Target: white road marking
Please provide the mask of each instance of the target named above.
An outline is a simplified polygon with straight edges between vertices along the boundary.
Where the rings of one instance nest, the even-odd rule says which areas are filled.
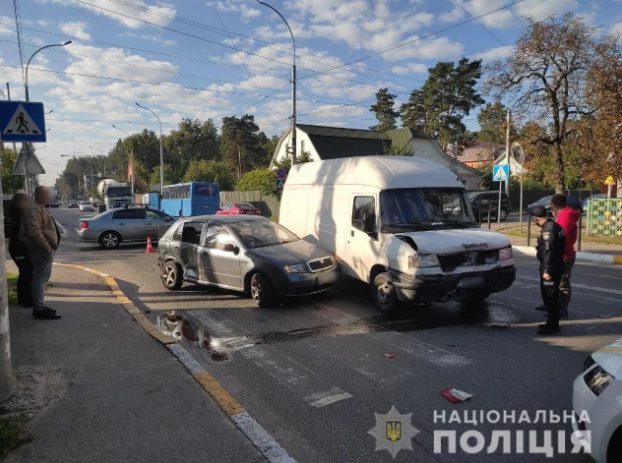
[[[270,463],[295,463],[294,459],[290,457],[287,453],[269,433],[255,420],[246,412],[231,416],[231,419],[236,425],[265,457]]]
[[[353,396],[337,387],[334,387],[327,391],[316,393],[311,394],[303,398],[310,405],[314,407],[319,408],[326,406],[339,401],[347,399]]]
[[[611,294],[622,295],[622,290],[618,290],[609,288],[605,288],[597,287],[585,284],[577,283],[572,283],[572,288],[577,288],[589,290],[599,292],[607,293]],[[532,277],[519,276],[516,278],[523,279],[533,281],[539,281],[539,279]]]

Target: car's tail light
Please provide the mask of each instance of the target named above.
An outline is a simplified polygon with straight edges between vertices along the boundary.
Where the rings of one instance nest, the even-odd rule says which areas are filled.
[[[80,228],[83,229],[87,229],[89,228],[89,224],[88,221],[81,221],[80,224]]]

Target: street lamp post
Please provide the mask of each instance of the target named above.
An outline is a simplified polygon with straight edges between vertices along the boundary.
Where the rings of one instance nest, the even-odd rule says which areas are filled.
[[[102,150],[99,149],[91,145],[89,145],[89,148],[95,151],[101,156],[102,156],[103,168],[103,177],[106,177],[106,161],[105,157],[106,157]]]
[[[37,54],[45,49],[53,47],[62,47],[70,44],[73,42],[70,40],[63,43],[51,44],[42,47],[36,50],[30,57],[27,62],[25,69],[24,79],[25,91],[25,96],[27,103],[29,100],[29,93],[28,78],[28,74],[29,66],[32,60]]]
[[[260,0],[257,0],[258,3],[267,7],[273,11],[282,19],[289,31],[292,41],[293,50],[292,65],[292,77],[291,81],[292,85],[292,109],[291,124],[292,140],[291,159],[292,165],[296,163],[297,144],[296,125],[296,83],[297,79],[296,74],[296,45],[294,36],[291,27],[283,15],[274,7]]]
[[[131,142],[130,144],[129,157],[132,170],[130,178],[132,195],[134,198],[135,192],[135,176],[134,157],[133,148]],[[112,127],[120,131],[125,134],[129,139],[131,136],[128,132],[120,128],[114,124],[112,124]]]
[[[24,78],[25,100],[29,103],[29,91],[28,76],[29,66],[34,57],[40,52],[46,49],[54,47],[63,47],[73,42],[71,40],[61,43],[51,44],[41,47],[34,52],[30,57],[27,62],[24,73]],[[30,197],[32,196],[32,189],[30,175],[28,171],[28,161],[25,164],[25,173],[24,177],[25,181],[26,194]]]
[[[158,115],[151,109],[144,106],[137,102],[136,101],[136,105],[140,108],[148,111],[152,113],[157,120],[159,124],[160,132],[160,193],[161,195],[163,190],[164,184],[164,174],[163,151],[163,144],[162,125],[161,121]]]

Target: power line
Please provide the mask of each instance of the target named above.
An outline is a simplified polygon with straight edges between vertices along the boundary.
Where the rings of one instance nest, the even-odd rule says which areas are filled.
[[[527,0],[518,0],[509,4],[483,14],[477,16],[473,16],[469,19],[456,23],[407,41],[356,59],[346,63],[336,66],[324,71],[314,71],[314,73],[300,78],[299,80],[326,74],[335,70],[341,69],[363,61],[387,53],[416,42],[439,34],[473,22],[490,15],[517,5],[526,1]]]
[[[220,90],[216,90],[189,86],[178,84],[162,82],[152,82],[118,77],[114,77],[63,71],[40,68],[30,68],[30,69],[42,72],[89,78],[109,80],[123,82],[159,86],[190,90],[195,91],[222,94],[228,94],[246,96],[257,96],[266,97],[271,95],[266,95],[251,93],[247,93],[218,89]],[[332,104],[346,106],[364,106],[364,105],[353,103],[340,103],[332,101],[320,100],[304,98],[297,98],[298,101],[302,101],[323,104]],[[18,69],[18,66],[1,64],[0,67]],[[279,99],[288,100],[292,97],[271,96],[272,98]]]
[[[491,30],[490,30],[480,18],[477,22],[479,23],[481,27],[499,43],[503,46],[507,45]],[[464,11],[468,16],[473,17],[473,14],[464,7],[459,0],[450,0],[450,2]]]
[[[204,30],[229,37],[240,38],[250,43],[258,42],[264,44],[269,48],[291,56],[292,50],[288,47],[284,47],[256,37],[233,32],[229,31],[221,17],[216,6],[214,6],[215,11],[224,29],[220,29],[210,25],[198,21],[185,18],[178,15],[173,16],[158,12],[150,11],[148,7],[120,0],[110,0],[115,3],[129,7],[147,13]],[[300,58],[319,64],[328,65],[327,60],[339,63],[338,59],[299,49],[296,55],[302,55],[313,56],[322,59],[318,60],[313,60],[309,58]],[[416,82],[417,80],[386,71],[372,68],[365,68],[365,70],[376,72],[380,74],[386,79],[386,73],[403,80]],[[358,74],[374,78],[379,78],[376,76],[371,76],[361,71],[356,71]]]

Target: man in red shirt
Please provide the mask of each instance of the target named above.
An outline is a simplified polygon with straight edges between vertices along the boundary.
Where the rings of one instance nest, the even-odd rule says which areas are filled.
[[[572,208],[568,205],[566,196],[562,194],[555,194],[551,200],[551,209],[555,217],[556,222],[561,226],[564,231],[566,238],[564,256],[565,271],[560,282],[560,311],[561,317],[568,317],[568,306],[570,302],[572,292],[571,288],[570,279],[576,255],[575,246],[578,230],[577,225],[581,212]]]

